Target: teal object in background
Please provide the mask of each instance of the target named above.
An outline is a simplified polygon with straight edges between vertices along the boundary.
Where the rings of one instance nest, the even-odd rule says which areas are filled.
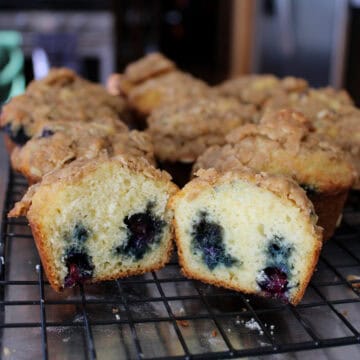
[[[25,89],[25,80],[23,72],[24,64],[24,57],[21,49],[22,39],[20,33],[13,31],[0,31],[0,105],[8,101],[12,97],[23,93]]]

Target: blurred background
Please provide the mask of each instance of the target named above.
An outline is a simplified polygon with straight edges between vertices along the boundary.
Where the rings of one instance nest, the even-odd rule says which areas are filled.
[[[0,0],[0,102],[22,92],[26,83],[34,78],[40,78],[45,75],[49,66],[67,66],[73,68],[88,79],[104,83],[111,72],[123,70],[126,64],[152,51],[160,51],[172,59],[183,69],[213,84],[217,83],[227,78],[249,73],[273,73],[279,76],[292,75],[305,78],[314,86],[325,86],[329,84],[337,88],[345,87],[360,106],[360,0],[131,0]]]

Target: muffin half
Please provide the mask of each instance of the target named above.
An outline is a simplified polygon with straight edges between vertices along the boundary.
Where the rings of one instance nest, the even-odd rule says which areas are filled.
[[[199,171],[196,178],[191,181],[171,199],[170,205],[174,212],[175,231],[180,263],[186,276],[212,284],[252,294],[276,298],[296,305],[301,299],[316,265],[322,244],[321,229],[315,225],[317,219],[312,205],[305,193],[294,181],[285,177],[254,173],[248,170],[234,170],[222,174],[213,169]]]
[[[145,160],[119,156],[111,159],[105,154],[96,159],[76,161],[64,168],[45,175],[40,183],[32,186],[24,197],[8,215],[12,217],[27,215],[46,274],[51,285],[56,291],[84,282],[95,282],[138,274],[161,268],[169,259],[172,247],[172,211],[168,207],[168,200],[178,189],[171,183],[169,175],[154,168]]]

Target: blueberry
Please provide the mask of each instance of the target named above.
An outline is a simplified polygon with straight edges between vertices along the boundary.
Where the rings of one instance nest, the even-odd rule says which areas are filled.
[[[15,132],[12,128],[11,123],[7,123],[2,129],[10,138],[12,141],[18,145],[24,145],[30,138],[26,133],[23,127],[21,125],[20,128],[16,131]]]
[[[9,136],[11,137],[13,133],[12,130],[11,123],[8,123],[2,127],[1,130]]]
[[[285,300],[286,300],[285,292],[288,290],[288,279],[287,274],[280,269],[276,267],[268,267],[262,270],[257,279],[257,282],[261,289],[266,293],[271,296]]]
[[[73,240],[78,243],[83,243],[87,240],[89,236],[89,232],[81,223],[77,223],[74,228],[73,230],[72,237]]]
[[[281,249],[279,245],[275,244],[270,244],[269,248],[269,252],[274,256],[276,253],[280,251],[280,249]]]
[[[123,221],[127,227],[127,238],[124,243],[116,248],[117,253],[133,257],[137,260],[142,259],[147,251],[150,249],[151,245],[160,241],[163,229],[166,223],[158,217],[153,214],[152,210],[153,204],[148,204],[146,212],[138,213],[125,217]]]
[[[285,240],[282,236],[274,235],[270,241],[267,251],[268,259],[268,263],[272,266],[276,266],[282,268],[286,273],[288,270],[288,262],[292,251],[292,247],[286,244]]]
[[[66,249],[64,258],[65,260],[65,264],[68,269],[68,273],[65,278],[64,282],[66,287],[70,287],[75,285],[75,284],[84,282],[87,279],[92,277],[94,266],[91,258],[87,253],[84,243],[89,237],[89,231],[81,223],[77,223],[72,231],[71,236],[67,235],[66,240],[71,242],[71,245]]]
[[[65,287],[71,287],[77,284],[82,283],[91,278],[93,275],[94,266],[92,262],[92,258],[86,253],[85,249],[80,249],[76,246],[72,246],[66,250],[65,259],[65,263],[68,269],[68,273],[65,278],[64,283]]]
[[[194,225],[194,228],[191,234],[193,246],[196,251],[201,251],[203,260],[211,271],[212,270],[221,264],[227,267],[230,267],[238,261],[230,255],[226,253],[223,241],[223,228],[218,224],[211,222],[206,219],[207,215],[204,211],[200,215],[200,221]]]
[[[54,131],[46,128],[45,127],[42,131],[41,136],[39,137],[46,138],[50,137],[54,135]]]

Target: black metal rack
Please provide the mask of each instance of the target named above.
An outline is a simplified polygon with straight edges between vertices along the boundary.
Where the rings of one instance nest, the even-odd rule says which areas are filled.
[[[343,224],[334,237],[324,247],[318,266],[303,301],[296,307],[217,288],[184,278],[175,259],[164,269],[141,276],[105,283],[74,288],[58,294],[53,291],[46,280],[26,220],[7,219],[6,213],[26,190],[26,182],[20,177],[11,173],[2,220],[1,242],[4,250],[1,267],[0,338],[3,357],[48,359],[59,358],[94,359],[98,358],[177,359],[208,359],[235,358],[334,347],[360,343],[360,281],[353,276],[360,276],[360,223],[359,196],[354,192],[344,214]]]

